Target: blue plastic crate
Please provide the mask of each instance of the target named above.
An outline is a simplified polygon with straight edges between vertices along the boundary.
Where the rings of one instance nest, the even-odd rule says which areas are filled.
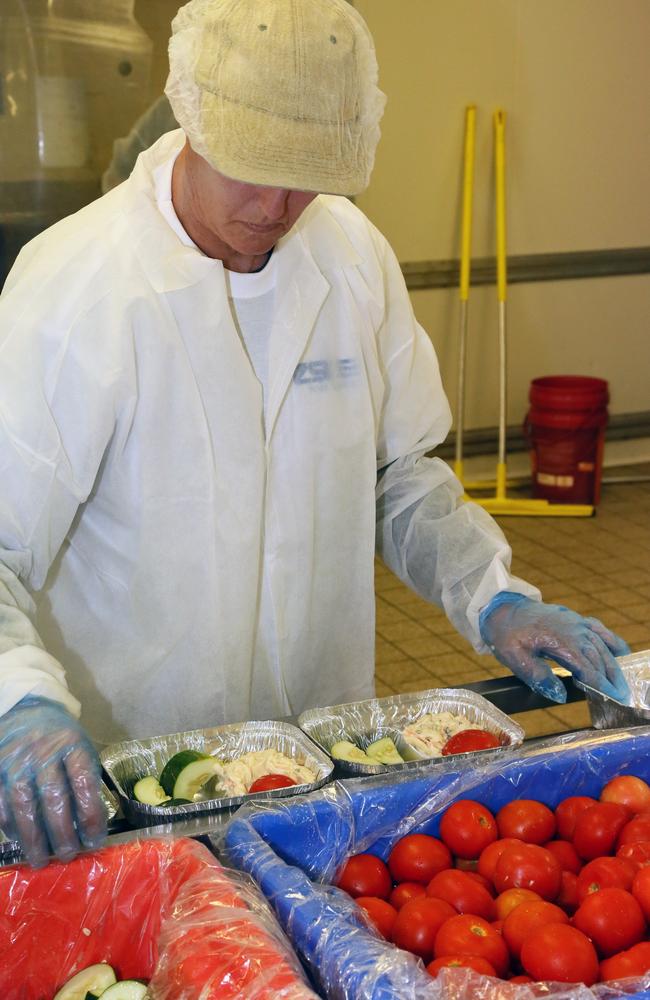
[[[650,728],[646,727],[627,733],[600,733],[566,737],[504,756],[500,761],[478,768],[466,763],[452,771],[433,765],[414,776],[404,773],[392,781],[385,777],[337,783],[317,793],[280,805],[246,808],[237,814],[226,830],[223,847],[230,862],[253,876],[271,903],[281,923],[324,997],[351,1000],[385,1000],[441,996],[432,990],[433,982],[413,957],[385,943],[366,929],[355,905],[341,892],[317,881],[330,881],[348,854],[367,850],[385,859],[395,841],[408,832],[438,833],[440,816],[451,803],[461,798],[476,798],[494,812],[514,798],[535,798],[553,808],[568,795],[590,795],[597,798],[604,783],[619,773],[633,773],[650,782]],[[636,998],[650,997],[650,979],[637,987]]]

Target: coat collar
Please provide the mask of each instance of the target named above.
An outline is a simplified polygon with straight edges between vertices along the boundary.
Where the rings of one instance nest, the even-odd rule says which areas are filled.
[[[135,232],[135,251],[154,289],[161,294],[190,287],[206,278],[211,271],[224,268],[222,262],[206,256],[194,247],[184,245],[162,216],[157,206],[155,194],[154,172],[165,161],[178,153],[184,141],[184,133],[180,129],[165,135],[139,157],[133,172],[125,184],[125,212],[131,232]],[[291,253],[278,253],[278,258],[291,259],[295,267],[296,252],[306,256],[321,273],[359,264],[361,259],[342,228],[329,210],[326,197],[319,196],[308,208],[294,227],[277,245],[278,252],[291,242]]]

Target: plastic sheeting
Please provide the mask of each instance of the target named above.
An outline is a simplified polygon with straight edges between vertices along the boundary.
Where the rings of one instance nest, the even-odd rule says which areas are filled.
[[[121,978],[149,979],[151,1000],[214,1000],[242,995],[254,1000],[307,1000],[315,995],[307,986],[296,959],[262,896],[246,875],[225,871],[203,845],[186,839],[138,841],[81,856],[67,865],[56,863],[36,872],[23,867],[0,870],[0,995],[3,1000],[41,1000],[52,997],[57,989],[82,968],[106,960]]]
[[[385,859],[394,843],[410,831],[437,834],[441,814],[457,798],[476,798],[494,812],[513,798],[535,798],[553,808],[565,797],[577,794],[598,796],[603,785],[616,774],[632,773],[650,781],[650,727],[628,733],[578,734],[548,740],[524,750],[515,751],[480,769],[459,763],[457,772],[442,771],[434,765],[412,777],[408,772],[387,780],[384,776],[337,783],[308,797],[294,798],[290,804],[243,807],[227,827],[220,847],[228,861],[253,876],[272,906],[302,959],[327,1000],[473,1000],[529,1000],[541,994],[559,1000],[603,1000],[626,993],[642,998],[650,987],[650,977],[643,983],[628,981],[624,986],[598,985],[591,988],[546,985],[534,989],[451,970],[432,981],[418,959],[377,937],[348,895],[328,885],[349,854],[367,850]]]

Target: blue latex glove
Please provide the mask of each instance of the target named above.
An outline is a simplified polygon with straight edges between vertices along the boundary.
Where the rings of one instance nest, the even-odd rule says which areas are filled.
[[[78,721],[61,704],[42,697],[27,696],[0,718],[0,827],[8,838],[19,842],[29,863],[36,867],[46,864],[51,853],[63,860],[69,860],[83,847],[97,848],[106,836],[106,811],[100,796],[100,763],[95,749]]]
[[[496,658],[539,694],[555,702],[566,702],[566,689],[545,661],[551,660],[568,670],[580,680],[619,701],[628,701],[631,693],[615,658],[630,653],[627,643],[593,617],[585,618],[563,606],[542,603],[513,592],[504,591],[497,594],[478,616],[481,636]]]

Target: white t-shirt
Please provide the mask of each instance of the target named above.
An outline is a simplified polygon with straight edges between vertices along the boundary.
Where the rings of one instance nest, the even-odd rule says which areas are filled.
[[[274,304],[276,279],[275,258],[272,253],[265,266],[259,272],[241,273],[224,269],[233,320],[256,375],[261,384],[266,409],[268,378],[269,333]],[[195,247],[201,252],[184,229],[174,209],[171,192],[172,174],[176,156],[154,171],[156,200],[161,213],[183,244]]]

